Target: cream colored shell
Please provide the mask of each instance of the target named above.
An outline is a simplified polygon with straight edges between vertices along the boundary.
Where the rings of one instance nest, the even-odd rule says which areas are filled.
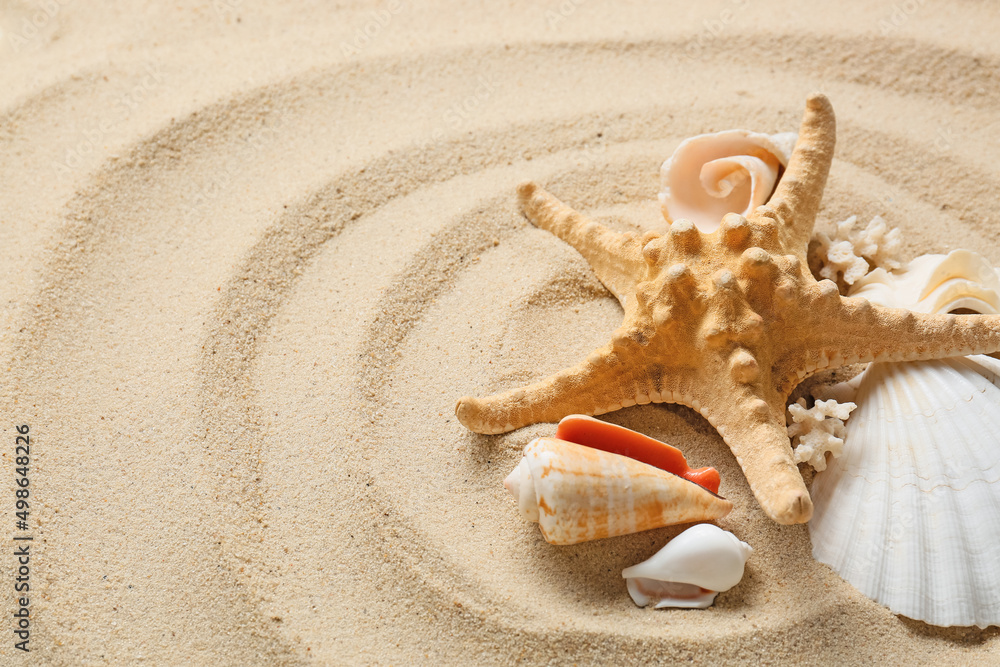
[[[564,545],[628,534],[670,525],[721,518],[733,508],[730,502],[683,478],[630,458],[551,438],[537,438],[525,448],[523,458],[503,483],[515,499],[522,517],[530,521],[537,521],[544,538],[552,544]]]
[[[687,138],[661,166],[661,190],[658,196],[664,218],[669,222],[681,219],[690,220],[702,232],[708,233],[717,229],[726,213],[750,214],[756,207],[766,203],[776,185],[781,168],[787,165],[798,135],[793,132],[770,135],[743,130],[730,130]]]
[[[858,281],[850,292],[850,296],[862,297],[877,304],[927,313],[946,313],[963,310],[986,314],[1000,312],[1000,275],[983,256],[960,248],[946,255],[934,254],[919,256],[909,263],[903,271],[889,272],[882,268],[874,270]]]

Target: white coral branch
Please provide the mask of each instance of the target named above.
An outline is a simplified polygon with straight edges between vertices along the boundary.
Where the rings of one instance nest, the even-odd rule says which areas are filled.
[[[788,433],[795,446],[793,454],[795,463],[806,462],[819,472],[827,467],[826,453],[830,453],[834,458],[839,457],[843,450],[844,422],[857,406],[854,402],[840,403],[834,399],[816,401],[812,408],[806,408],[806,399],[800,398],[797,402],[789,405],[788,409],[793,423],[788,426]]]
[[[893,270],[902,267],[899,257],[901,245],[901,234],[898,228],[890,228],[882,217],[876,215],[863,229],[857,222],[857,216],[852,216],[837,224],[837,229],[833,237],[821,232],[816,235],[815,259],[820,277],[852,285],[871,270],[878,268]]]

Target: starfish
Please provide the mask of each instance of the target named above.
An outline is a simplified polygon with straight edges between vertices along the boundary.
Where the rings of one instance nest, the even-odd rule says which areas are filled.
[[[873,305],[864,299],[841,297],[835,282],[814,279],[808,268],[806,253],[834,152],[836,118],[825,95],[809,96],[798,140],[786,170],[769,201],[746,216],[727,214],[716,232],[702,233],[686,220],[674,221],[665,235],[618,233],[591,221],[533,183],[518,186],[520,205],[531,223],[554,234],[578,250],[625,310],[623,322],[608,342],[577,365],[528,386],[484,398],[461,397],[455,409],[459,421],[474,432],[497,434],[539,422],[554,422],[571,413],[599,415],[637,404],[678,403],[692,408],[706,418],[732,450],[761,508],[778,524],[806,523],[812,514],[812,501],[793,459],[784,416],[788,397],[799,381],[820,370],[869,361],[908,361],[1000,351],[1000,315],[931,315]]]

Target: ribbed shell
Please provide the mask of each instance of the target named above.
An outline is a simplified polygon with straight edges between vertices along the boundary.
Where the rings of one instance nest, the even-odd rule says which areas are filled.
[[[813,483],[814,516],[809,524],[815,559],[828,564],[861,592],[898,613],[936,625],[986,626],[1000,623],[1000,388],[997,384],[1000,362],[981,356],[914,363],[872,364],[861,383],[856,401],[859,405],[847,424],[844,452]]]
[[[817,475],[812,488],[814,515],[809,524],[814,558],[829,565],[862,593],[900,614],[938,626],[986,626],[1000,624],[1000,371],[1000,362],[987,356],[972,356],[922,362],[871,364],[861,379],[855,401],[858,407],[847,422],[842,457],[831,460],[827,470]],[[959,302],[963,296],[956,289],[955,257],[939,257],[943,268],[950,268],[943,280],[928,282],[913,293],[922,299],[947,284],[947,298],[939,300],[939,306]],[[975,297],[981,310],[997,296],[984,293],[982,283],[973,280],[982,263],[969,263],[966,278],[970,279],[968,295]]]

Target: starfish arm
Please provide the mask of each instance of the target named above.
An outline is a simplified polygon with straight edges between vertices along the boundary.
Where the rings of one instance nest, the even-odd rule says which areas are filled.
[[[787,167],[768,203],[756,209],[750,216],[758,221],[770,218],[776,222],[783,246],[797,253],[804,260],[807,246],[812,233],[833,157],[836,134],[834,113],[830,101],[823,94],[813,94],[808,99],[797,142]]]
[[[540,422],[555,422],[570,414],[598,415],[640,403],[648,403],[651,383],[648,373],[642,365],[627,363],[625,349],[629,343],[618,345],[611,343],[594,352],[583,362],[525,387],[483,398],[463,397],[457,403],[455,412],[460,422],[474,432],[491,434],[502,433]]]
[[[777,523],[788,525],[807,522],[812,515],[813,505],[799,470],[793,461],[791,448],[784,417],[784,400],[774,391],[766,399],[748,392],[726,396],[724,405],[703,404],[699,411],[715,427],[731,450],[742,469],[749,485],[764,512]]]
[[[633,293],[645,267],[641,252],[641,242],[631,233],[620,234],[590,220],[535,184],[530,182],[519,185],[518,192],[521,206],[526,216],[534,225],[555,235],[576,249],[589,263],[599,279],[614,295],[625,308],[628,296]]]
[[[1000,315],[974,315],[928,314],[874,305],[862,298],[848,298],[830,295],[828,304],[814,303],[810,314],[812,322],[802,329],[807,333],[800,340],[797,357],[790,356],[779,363],[785,369],[799,369],[797,380],[816,370],[861,362],[884,361],[890,362],[923,360],[975,354],[991,354],[1000,351]]]

